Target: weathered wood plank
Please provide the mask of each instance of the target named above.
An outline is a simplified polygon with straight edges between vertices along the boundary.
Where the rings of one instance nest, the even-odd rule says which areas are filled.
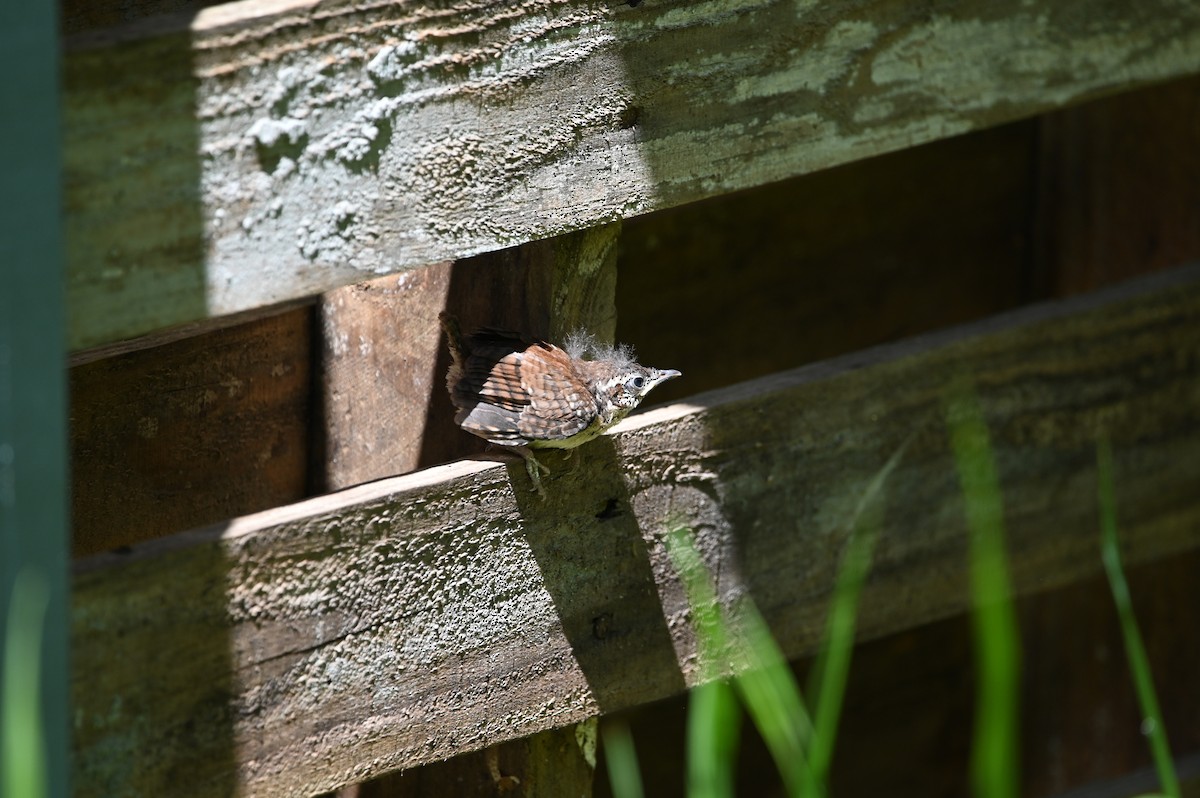
[[[329,292],[320,303],[324,342],[323,373],[326,488],[335,489],[478,453],[484,442],[457,429],[445,386],[449,352],[435,317],[440,309],[454,314],[467,330],[486,325],[525,331],[557,341],[581,327],[611,342],[615,320],[616,249],[621,223],[612,224]],[[579,726],[550,730],[444,762],[387,775],[357,787],[356,798],[410,795],[495,795],[498,780],[511,798],[547,795],[590,796],[594,762],[577,738],[594,741],[594,721],[589,736]]]
[[[429,453],[447,448],[439,445],[454,432],[449,416],[444,373],[437,369],[442,342],[437,316],[444,307],[454,264],[444,263],[323,293],[318,306],[321,334],[320,384],[322,413],[315,421],[322,440],[323,456],[314,466],[321,470],[320,482],[326,492],[449,460]]]
[[[309,295],[379,274],[496,249],[844,163],[1050,109],[1083,98],[1200,71],[1200,8],[1191,0],[1150,0],[1135,5],[1098,0],[1051,9],[1015,0],[798,3],[785,0],[666,0],[644,3],[533,0],[521,4],[476,0],[447,4],[248,0],[71,37],[64,66],[71,345],[87,347],[185,322]]]
[[[1064,296],[1200,258],[1200,149],[1197,145],[1197,120],[1200,116],[1200,76],[1047,115],[1039,120],[1041,149],[1037,170],[1040,180],[1036,242],[1042,264],[1040,279],[1047,294]]]
[[[655,390],[669,400],[995,314],[1045,297],[1029,296],[1030,204],[1034,188],[1038,120],[1026,120],[641,217],[625,224],[621,240],[618,339],[636,343],[644,362],[670,363],[686,375]]]
[[[300,500],[308,495],[309,427],[313,409],[311,375],[313,313],[305,307],[219,331],[77,366],[70,371],[71,404],[72,548],[77,557]]]
[[[668,524],[693,528],[727,598],[752,594],[789,655],[804,655],[815,646],[847,517],[866,483],[910,434],[910,448],[887,488],[887,525],[861,609],[860,633],[872,637],[962,611],[966,597],[962,511],[941,414],[945,384],[963,372],[974,375],[987,414],[1005,494],[1015,588],[1027,592],[1073,581],[1097,571],[1093,441],[1102,428],[1114,437],[1123,538],[1130,562],[1151,561],[1200,543],[1200,271],[1194,267],[1106,294],[1031,309],[987,322],[757,380],[641,415],[564,461],[549,458],[548,501],[538,501],[520,467],[462,461],[139,546],[130,555],[100,555],[76,567],[74,627],[77,783],[85,794],[196,794],[236,785],[253,794],[302,794],[676,694],[697,677],[684,597],[660,544]]]

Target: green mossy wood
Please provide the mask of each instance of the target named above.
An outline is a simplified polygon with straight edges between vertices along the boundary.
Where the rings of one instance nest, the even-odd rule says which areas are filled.
[[[549,0],[439,4],[249,0],[92,31],[68,12],[64,112],[71,349],[97,346],[196,320],[269,306],[390,272],[511,246],[944,138],[1123,89],[1200,72],[1200,5],[1191,0],[1038,4],[1017,0],[956,2],[736,0],[665,0],[639,4]]]

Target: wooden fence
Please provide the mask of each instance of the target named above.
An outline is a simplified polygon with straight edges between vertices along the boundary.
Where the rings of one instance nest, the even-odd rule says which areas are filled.
[[[247,0],[221,5],[70,3],[63,9],[63,100],[74,568],[71,618],[74,788],[76,795],[492,795],[503,771],[524,795],[592,794],[596,717],[625,712],[640,740],[652,795],[679,793],[680,695],[699,678],[684,592],[662,546],[669,528],[691,528],[725,598],[752,596],[799,670],[816,648],[851,510],[869,480],[908,441],[886,489],[887,518],[864,599],[834,789],[838,795],[964,795],[971,695],[963,510],[944,425],[946,388],[965,375],[977,388],[999,465],[1024,644],[1022,788],[1026,795],[1133,794],[1149,761],[1100,570],[1093,447],[1100,433],[1113,439],[1122,540],[1182,771],[1200,770],[1200,648],[1192,631],[1200,590],[1200,265],[1200,167],[1200,6],[1190,0],[1076,4],[710,0],[353,3]],[[446,308],[465,319],[558,338],[578,325],[637,345],[643,361],[684,371],[653,407],[567,459],[550,455],[546,502],[530,492],[522,467],[490,461],[452,424],[443,382],[448,359],[435,319]],[[752,741],[744,755],[744,794],[766,794],[763,786]]]

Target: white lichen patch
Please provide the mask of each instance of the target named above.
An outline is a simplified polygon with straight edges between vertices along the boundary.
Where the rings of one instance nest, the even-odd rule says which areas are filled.
[[[301,141],[306,133],[306,125],[303,120],[291,118],[279,119],[257,119],[247,132],[246,135],[265,148],[274,148],[282,142],[295,145]]]
[[[809,91],[824,95],[846,80],[857,66],[862,55],[874,46],[880,34],[878,27],[868,20],[844,20],[837,23],[817,45],[806,48],[793,48],[789,50],[787,63],[771,69],[756,70],[738,82],[734,96],[740,101],[801,91]]]
[[[421,50],[415,42],[404,41],[394,45],[387,45],[380,49],[367,65],[366,72],[377,85],[392,84],[403,84],[405,76],[414,71],[414,64],[421,58]]]
[[[373,234],[362,225],[361,216],[363,212],[361,206],[343,198],[324,210],[316,217],[305,217],[301,219],[296,232],[296,247],[304,258],[311,261],[336,260],[350,261],[353,257],[356,246],[363,239],[371,239]]]

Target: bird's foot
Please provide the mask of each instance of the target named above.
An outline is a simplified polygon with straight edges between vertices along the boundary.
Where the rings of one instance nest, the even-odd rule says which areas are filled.
[[[546,500],[546,495],[542,486],[541,479],[541,473],[548,475],[551,473],[549,468],[542,463],[525,447],[517,448],[513,450],[520,454],[525,460],[526,469],[533,485],[534,490],[542,500]]]
[[[521,784],[520,779],[514,776],[504,775],[501,772],[499,762],[499,754],[498,747],[494,745],[485,750],[485,759],[489,773],[495,786],[502,792],[510,791],[516,788]]]

